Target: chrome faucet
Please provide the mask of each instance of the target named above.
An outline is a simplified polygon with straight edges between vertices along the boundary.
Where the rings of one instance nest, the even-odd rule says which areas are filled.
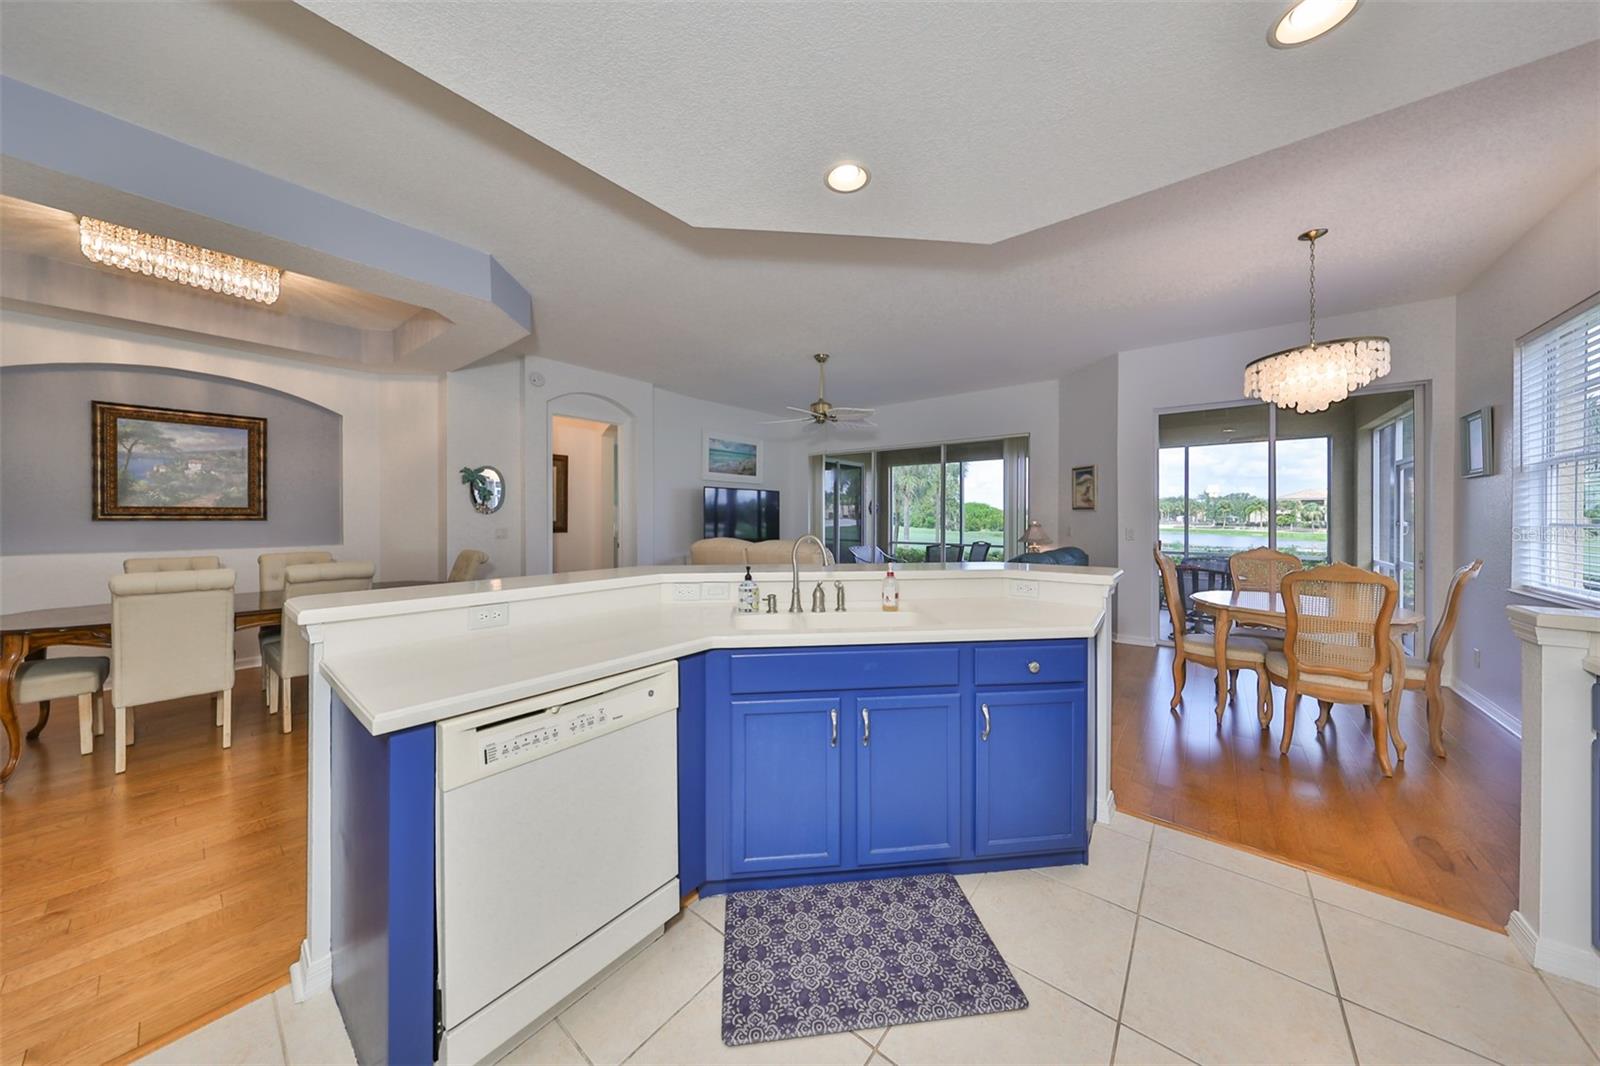
[[[822,553],[824,566],[834,566],[834,559],[824,543],[816,535],[808,534],[797,539],[791,552],[792,578],[792,592],[789,613],[804,613],[801,600],[798,557],[799,548],[807,541],[814,542]]]

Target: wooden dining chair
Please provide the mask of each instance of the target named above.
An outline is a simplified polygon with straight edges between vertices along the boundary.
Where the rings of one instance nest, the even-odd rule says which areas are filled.
[[[1480,573],[1484,563],[1481,558],[1456,570],[1448,592],[1444,615],[1432,634],[1425,661],[1420,663],[1408,661],[1406,665],[1404,689],[1423,691],[1429,729],[1430,747],[1434,755],[1441,758],[1445,757],[1442,734],[1443,716],[1441,681],[1447,649],[1457,623],[1462,593],[1466,585]]]
[[[1298,699],[1309,694],[1323,704],[1317,724],[1320,734],[1334,703],[1364,705],[1370,712],[1378,761],[1386,777],[1394,774],[1390,755],[1389,702],[1392,689],[1390,623],[1399,595],[1395,580],[1344,563],[1287,573],[1282,582],[1287,632],[1283,649],[1268,651],[1265,667],[1272,681],[1285,688],[1283,733],[1279,752],[1287,754],[1292,742]],[[1405,745],[1397,734],[1394,743],[1403,760]]]
[[[1263,546],[1236,553],[1229,557],[1228,564],[1233,590],[1279,593],[1283,577],[1304,568],[1302,560],[1294,555]],[[1262,640],[1272,649],[1281,649],[1285,638],[1284,630],[1268,626],[1243,625],[1235,627],[1234,632]]]
[[[446,580],[451,583],[473,581],[482,565],[488,562],[489,556],[483,551],[469,548],[459,551]]]
[[[1216,668],[1216,653],[1213,634],[1187,632],[1184,623],[1184,610],[1175,565],[1161,550],[1159,544],[1153,550],[1173,631],[1173,695],[1169,708],[1176,710],[1182,697],[1188,662],[1193,661],[1203,666]],[[1270,724],[1271,712],[1266,664],[1267,646],[1261,641],[1246,637],[1234,637],[1230,634],[1227,646],[1227,666],[1232,680],[1239,670],[1250,670],[1257,676],[1257,717],[1264,729]],[[1224,707],[1219,703],[1216,709],[1217,719],[1221,723]]]

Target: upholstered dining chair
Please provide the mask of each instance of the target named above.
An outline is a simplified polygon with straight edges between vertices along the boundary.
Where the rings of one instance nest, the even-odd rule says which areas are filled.
[[[1216,651],[1213,634],[1188,632],[1184,624],[1184,609],[1175,566],[1156,544],[1154,556],[1160,576],[1173,633],[1173,694],[1170,707],[1175,710],[1181,701],[1188,663],[1192,661],[1206,667],[1215,668]],[[1230,674],[1230,691],[1240,670],[1250,670],[1257,676],[1257,718],[1264,729],[1271,723],[1271,708],[1266,667],[1267,646],[1261,641],[1247,637],[1235,637],[1230,633],[1227,645],[1227,668]],[[1225,707],[1219,704],[1215,711],[1220,724]]]
[[[281,732],[292,732],[292,680],[307,675],[309,667],[309,646],[299,626],[284,626],[276,639],[263,642],[263,670],[268,678],[268,714],[281,713]],[[301,564],[287,567],[283,589],[285,604],[296,597],[371,589],[375,569],[375,563],[354,561]]]
[[[76,698],[78,706],[80,753],[87,756],[93,752],[93,737],[104,733],[104,686],[110,670],[109,660],[102,656],[74,656],[60,658],[31,660],[20,665],[13,682],[13,699],[16,704],[36,703],[40,707],[37,723],[27,734],[29,739],[36,739],[49,722],[51,701]]]
[[[463,549],[457,556],[449,572],[447,582],[463,582],[475,580],[478,569],[490,559],[485,552],[474,549]]]
[[[1284,707],[1285,713],[1280,753],[1287,754],[1291,746],[1298,702],[1301,695],[1311,695],[1321,703],[1318,732],[1326,725],[1333,703],[1364,705],[1371,716],[1377,757],[1385,776],[1391,776],[1389,715],[1392,691],[1390,623],[1398,598],[1398,587],[1392,578],[1343,563],[1288,573],[1282,582],[1287,631],[1283,649],[1269,651],[1265,662],[1270,679],[1285,688]],[[1397,733],[1393,741],[1402,759],[1406,746]]]
[[[111,578],[112,624],[111,688],[115,713],[115,771],[122,774],[126,768],[126,749],[133,739],[132,707],[201,694],[213,694],[217,721],[222,726],[222,747],[231,747],[231,697],[234,675],[234,571],[226,568],[175,572],[152,572],[117,575]]]
[[[307,550],[290,552],[265,553],[258,556],[258,588],[263,592],[276,592],[284,589],[285,573],[289,566],[307,564],[334,562],[332,554],[326,551]],[[257,632],[258,642],[264,662],[266,644],[278,638],[281,626],[275,624],[260,627]],[[263,695],[268,695],[268,681],[267,672],[264,666],[260,678]]]
[[[1290,573],[1303,569],[1303,563],[1297,556],[1266,547],[1259,547],[1232,554],[1229,558],[1228,564],[1232,589],[1240,591],[1280,592],[1282,578]],[[1270,648],[1282,649],[1285,633],[1274,626],[1236,626],[1234,632],[1265,641]]]
[[[175,556],[171,557],[154,557],[132,558],[124,560],[123,569],[125,573],[164,572],[198,570],[213,570],[222,568],[220,559],[216,556]]]
[[[1406,665],[1404,689],[1423,691],[1429,730],[1431,751],[1438,757],[1445,757],[1442,732],[1443,712],[1441,681],[1447,649],[1457,623],[1461,597],[1466,585],[1479,574],[1484,564],[1481,558],[1456,570],[1448,591],[1444,615],[1434,630],[1428,646],[1426,660],[1420,663],[1408,661]],[[1398,730],[1398,722],[1390,722],[1391,730]]]

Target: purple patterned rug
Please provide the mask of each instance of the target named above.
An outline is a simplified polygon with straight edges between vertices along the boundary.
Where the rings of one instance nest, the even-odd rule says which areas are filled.
[[[722,1033],[724,1043],[730,1046],[1027,1008],[1028,1001],[953,876],[940,874],[738,892],[727,896]]]

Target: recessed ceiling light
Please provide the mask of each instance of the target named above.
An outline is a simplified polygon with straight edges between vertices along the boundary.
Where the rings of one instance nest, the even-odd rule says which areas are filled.
[[[870,174],[865,166],[852,162],[846,162],[835,165],[826,173],[825,182],[831,190],[841,193],[852,193],[858,191],[867,185],[870,179]]]
[[[1278,48],[1290,48],[1302,45],[1328,32],[1346,21],[1359,4],[1361,0],[1299,0],[1279,17],[1268,32],[1268,44]]]

